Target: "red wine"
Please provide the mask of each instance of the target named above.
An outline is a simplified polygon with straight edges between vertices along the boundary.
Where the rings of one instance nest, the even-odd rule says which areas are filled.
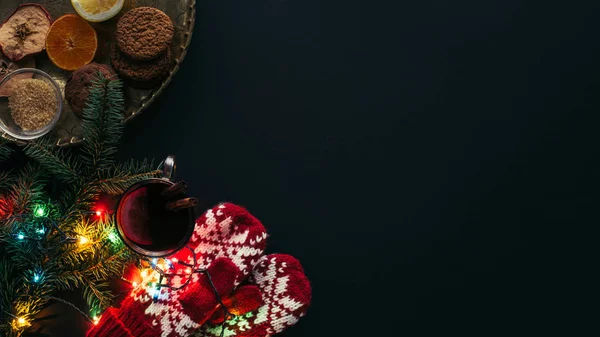
[[[193,226],[193,216],[190,210],[171,211],[166,208],[167,202],[186,197],[183,192],[169,200],[160,194],[171,185],[168,181],[153,180],[127,193],[121,201],[117,217],[117,221],[124,236],[133,244],[145,250],[152,252],[161,252],[179,249],[188,240],[191,233],[190,226]]]

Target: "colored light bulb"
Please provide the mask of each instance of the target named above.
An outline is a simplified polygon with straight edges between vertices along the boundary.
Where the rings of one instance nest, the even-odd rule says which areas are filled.
[[[112,232],[108,235],[108,239],[112,242],[114,243],[118,242],[119,238],[117,234],[113,232]]]
[[[42,217],[46,216],[46,208],[42,205],[38,205],[34,207],[33,212],[34,216],[37,217]]]

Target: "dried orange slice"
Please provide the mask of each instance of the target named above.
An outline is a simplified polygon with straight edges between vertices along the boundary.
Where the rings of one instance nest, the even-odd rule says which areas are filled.
[[[58,67],[64,70],[72,71],[76,70],[89,63],[93,60],[98,46],[97,34],[90,24],[76,14],[67,14],[57,19],[51,26],[46,39],[46,47],[47,53],[51,61]]]

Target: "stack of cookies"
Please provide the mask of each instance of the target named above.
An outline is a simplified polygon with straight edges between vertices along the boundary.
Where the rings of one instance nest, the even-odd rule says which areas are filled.
[[[172,61],[171,46],[174,33],[174,27],[172,21],[164,12],[152,7],[138,7],[124,14],[118,22],[115,38],[116,42],[111,54],[111,64],[121,77],[139,86],[152,86],[164,78],[168,74]]]

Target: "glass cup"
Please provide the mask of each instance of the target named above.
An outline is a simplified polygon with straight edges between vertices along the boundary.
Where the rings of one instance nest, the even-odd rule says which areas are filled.
[[[171,255],[184,248],[191,238],[195,224],[195,216],[193,207],[188,208],[177,211],[168,209],[166,205],[170,202],[187,198],[186,192],[182,191],[170,196],[164,196],[164,191],[175,184],[172,179],[175,168],[175,160],[173,156],[169,156],[163,163],[163,178],[152,178],[141,181],[129,188],[123,195],[118,204],[116,215],[116,222],[119,235],[128,247],[140,255],[151,258],[159,258]]]

